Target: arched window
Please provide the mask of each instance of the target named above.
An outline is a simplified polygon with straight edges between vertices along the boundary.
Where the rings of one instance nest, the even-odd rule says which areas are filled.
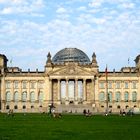
[[[15,104],[14,109],[18,109],[18,106],[16,105]]]
[[[26,109],[26,107],[27,106],[23,105],[23,109]]]
[[[125,92],[124,95],[124,101],[127,102],[128,102],[129,98],[129,96],[128,92]]]
[[[108,101],[111,102],[112,102],[112,92],[109,92],[108,95]]]
[[[18,102],[19,98],[18,100],[18,94],[17,90],[14,94],[14,101],[17,102]]]
[[[122,107],[119,105],[116,107],[119,109]]]
[[[43,102],[44,96],[43,92],[39,92],[39,102]]]
[[[11,101],[11,94],[8,90],[8,92],[6,92],[6,100],[7,102]]]
[[[25,92],[23,92],[22,95],[22,101],[25,102],[26,102],[27,97],[27,93]]]
[[[100,92],[102,93],[99,93],[99,101],[101,101],[101,102],[105,100],[105,97],[104,92]]]
[[[132,92],[132,102],[136,102],[137,98],[137,93],[136,92]]]
[[[115,100],[116,102],[120,102],[121,98],[120,96],[121,96],[120,92],[116,92],[115,96]]]
[[[7,104],[6,109],[10,109],[10,106],[8,105]]]
[[[35,101],[35,94],[36,93],[32,92],[30,94],[30,101],[33,102]]]

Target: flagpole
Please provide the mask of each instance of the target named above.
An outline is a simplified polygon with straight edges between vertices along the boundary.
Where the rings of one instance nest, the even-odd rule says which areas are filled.
[[[10,66],[13,67],[13,59],[11,58],[10,62]]]
[[[108,113],[108,77],[107,64],[106,67],[105,71],[106,81],[106,116]]]
[[[130,65],[129,66],[130,63],[130,58],[128,58],[128,68]]]

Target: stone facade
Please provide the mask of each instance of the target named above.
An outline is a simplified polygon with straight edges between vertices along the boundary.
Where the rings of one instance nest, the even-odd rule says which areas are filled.
[[[47,59],[44,71],[29,71],[23,71],[17,67],[7,67],[7,57],[4,55],[0,55],[0,108],[1,112],[6,112],[10,109],[12,109],[16,112],[47,112],[50,106],[55,106],[55,110],[59,112],[77,112],[82,113],[84,108],[93,112],[105,112],[107,109],[115,113],[120,111],[122,109],[127,110],[132,109],[135,111],[139,111],[140,105],[140,56],[137,56],[135,60],[136,64],[136,67],[125,67],[118,71],[113,71],[101,72],[99,71],[95,53],[93,53],[92,60],[89,64],[84,59],[85,63],[78,62],[81,60],[64,61],[63,63],[57,63],[53,62],[50,53],[48,53]],[[81,55],[77,57],[82,57]]]

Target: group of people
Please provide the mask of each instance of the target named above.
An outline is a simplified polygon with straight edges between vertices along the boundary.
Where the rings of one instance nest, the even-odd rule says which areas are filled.
[[[89,116],[93,115],[92,114],[88,108],[88,110],[84,109],[83,112],[84,116],[88,117]]]
[[[54,118],[61,118],[62,116],[62,114],[60,113],[55,112],[55,107],[54,106],[50,106],[49,111],[48,113]]]
[[[13,109],[9,109],[7,113],[8,116],[12,116],[13,118],[14,114]]]
[[[60,113],[55,112],[55,108],[54,107],[50,107],[48,114],[50,114],[52,117],[57,118],[61,118],[62,116],[62,114]],[[120,114],[119,112],[120,116],[132,115],[130,116],[134,115],[134,113],[132,109],[128,110],[128,111],[127,113],[124,109],[120,109]],[[92,114],[88,108],[88,110],[84,109],[83,111],[83,115],[87,117],[92,115]],[[14,114],[13,109],[9,109],[7,113],[7,116],[12,116],[13,118]],[[109,111],[106,111],[104,115],[106,116],[112,113],[112,110],[107,110]],[[25,113],[24,114],[25,116]]]
[[[122,110],[120,110],[120,116],[121,116],[132,115],[130,116],[134,115],[134,114],[133,110],[129,109],[127,113],[124,109]]]

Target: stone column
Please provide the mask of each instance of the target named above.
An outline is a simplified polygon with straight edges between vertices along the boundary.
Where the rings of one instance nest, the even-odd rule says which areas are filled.
[[[140,90],[140,72],[138,76],[139,76],[138,78],[138,82],[136,86],[138,90],[137,95],[137,105],[139,105],[140,103],[140,93],[139,95]]]
[[[78,79],[75,79],[75,92],[74,96],[76,97],[74,97],[76,102],[78,99]]]
[[[26,100],[28,100],[25,102],[30,102],[30,89],[31,85],[30,87],[31,81],[26,81],[26,85],[27,83],[26,88],[27,92],[27,96]]]
[[[36,90],[35,97],[35,101],[39,102],[39,91],[40,93],[39,81],[37,79],[36,84]]]
[[[4,75],[1,79],[1,108],[2,112],[4,112],[6,108],[6,86],[5,82],[6,84],[5,77]]]
[[[128,99],[129,105],[132,101],[132,81],[130,77],[130,81],[128,82],[129,94]]]
[[[58,96],[57,94],[58,98],[58,101],[62,100],[61,99],[60,86],[60,79],[58,79],[58,86],[57,84],[58,88]]]
[[[87,99],[86,94],[86,79],[83,79],[83,101],[86,101],[86,97]]]
[[[66,79],[66,100],[68,101],[69,96],[68,89],[68,79]]]
[[[14,81],[12,79],[11,84],[11,102],[15,101],[14,100]]]
[[[120,98],[122,104],[124,101],[124,89],[123,91],[124,82],[121,81],[120,84],[121,91]]]
[[[113,92],[112,99],[112,103],[115,103],[115,98],[116,94],[115,89],[115,81],[113,81],[112,84]]]
[[[19,95],[18,100],[19,98],[18,105],[18,110],[22,110],[22,80],[20,80],[19,83],[19,88],[18,92],[19,90]]]
[[[14,109],[14,81],[12,79],[11,84],[11,99],[9,105],[10,103],[10,108],[13,109]]]
[[[49,91],[50,89],[49,96],[49,101],[52,105],[53,101],[52,88],[52,79],[49,79],[49,88],[50,86]]]
[[[94,101],[95,99],[95,89],[94,91],[95,86],[94,81],[95,83],[94,79],[91,79],[91,101]]]

